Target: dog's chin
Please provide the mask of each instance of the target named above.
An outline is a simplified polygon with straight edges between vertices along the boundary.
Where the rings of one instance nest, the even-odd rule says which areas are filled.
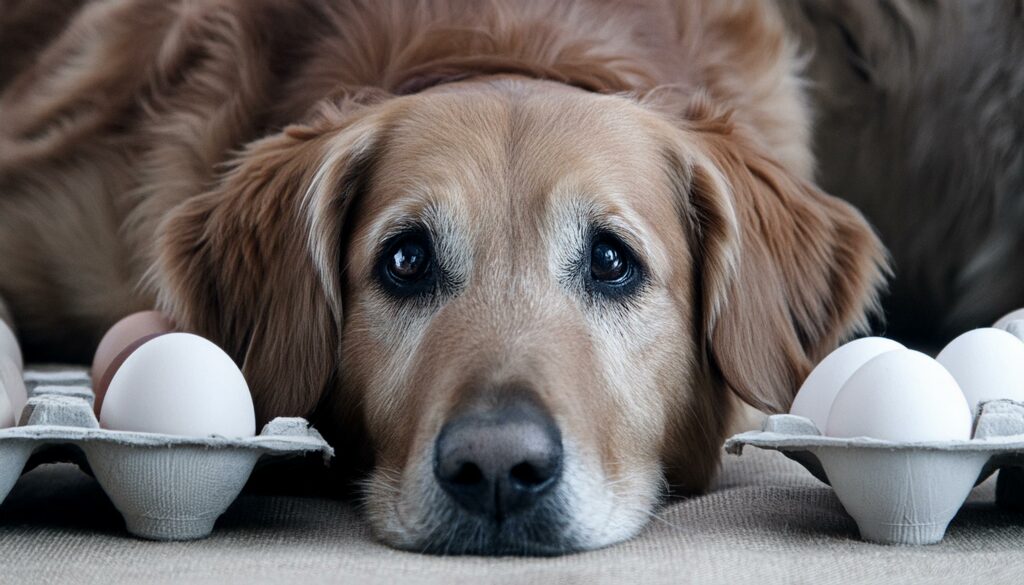
[[[436,524],[432,531],[400,548],[407,550],[441,555],[532,556],[554,556],[582,550],[586,548],[572,534],[570,528],[571,523],[565,512],[556,505],[545,504],[497,523],[463,511],[454,506],[446,505],[437,515]]]
[[[616,487],[628,489],[629,495],[615,494],[604,480],[578,466],[562,478],[549,497],[529,509],[496,521],[465,510],[459,506],[434,482],[428,480],[401,482],[400,475],[376,469],[364,487],[365,510],[377,538],[388,545],[401,550],[440,555],[526,556],[553,556],[603,548],[632,538],[646,525],[661,495],[660,470],[634,474],[630,481],[620,480],[614,482]]]

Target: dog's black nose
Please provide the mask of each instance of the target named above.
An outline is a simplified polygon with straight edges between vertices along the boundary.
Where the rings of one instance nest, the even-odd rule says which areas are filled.
[[[446,492],[464,509],[498,522],[511,515],[529,508],[551,491],[561,475],[563,454],[560,432],[551,416],[531,403],[520,403],[481,412],[464,414],[450,421],[442,428],[435,445],[435,476]]]

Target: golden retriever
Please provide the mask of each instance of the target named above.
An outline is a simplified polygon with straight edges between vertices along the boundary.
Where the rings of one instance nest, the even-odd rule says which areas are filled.
[[[738,399],[765,411],[783,411],[812,364],[864,323],[886,271],[883,248],[858,211],[812,185],[811,123],[796,50],[774,5],[756,0],[546,1],[113,0],[88,3],[9,1],[0,4],[0,289],[30,359],[88,359],[104,329],[130,311],[158,306],[182,326],[222,345],[243,366],[261,420],[280,415],[313,416],[348,465],[369,465],[364,495],[369,521],[381,539],[397,547],[435,552],[552,554],[609,545],[637,533],[667,490],[691,494],[709,486]]]

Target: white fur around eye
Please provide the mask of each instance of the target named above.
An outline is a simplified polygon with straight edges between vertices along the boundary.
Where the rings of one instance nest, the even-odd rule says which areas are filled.
[[[587,203],[571,200],[566,203],[554,206],[544,228],[548,237],[548,269],[555,281],[570,285],[575,277],[582,261],[590,259],[586,249],[589,220],[593,211]]]

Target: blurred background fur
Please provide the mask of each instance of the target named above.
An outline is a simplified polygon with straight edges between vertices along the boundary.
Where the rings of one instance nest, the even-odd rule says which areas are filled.
[[[877,331],[911,342],[937,346],[966,329],[989,325],[1003,314],[1024,305],[1024,0],[777,0],[808,59],[808,91],[816,117],[814,142],[818,182],[825,190],[857,205],[875,226],[891,254],[895,276],[885,302],[886,322]]]

